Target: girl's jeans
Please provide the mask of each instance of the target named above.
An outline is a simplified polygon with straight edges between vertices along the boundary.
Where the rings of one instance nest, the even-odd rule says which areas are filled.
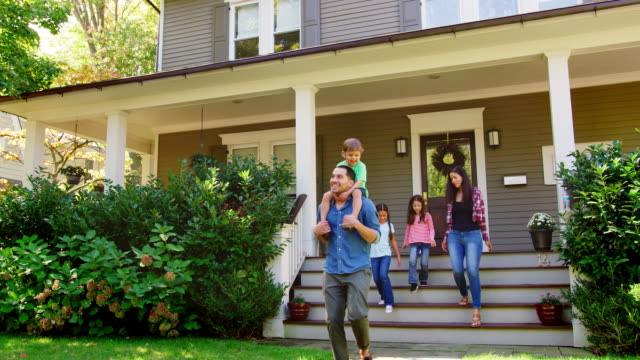
[[[473,308],[481,308],[481,285],[479,273],[479,267],[482,250],[482,235],[480,230],[466,231],[450,230],[448,234],[448,249],[454,277],[456,283],[462,296],[468,296],[467,286],[464,274],[465,267],[463,263],[466,256],[466,266],[467,276],[469,280],[473,304]]]
[[[419,282],[426,282],[428,279],[428,261],[430,248],[430,244],[424,243],[414,243],[410,245],[409,270],[409,275],[408,279],[409,284],[417,284],[418,282],[416,271],[417,263],[417,259],[419,250],[421,250],[421,269],[419,275]]]
[[[376,285],[378,291],[381,296],[381,299],[385,301],[385,305],[394,305],[394,298],[391,284],[389,276],[389,271],[391,256],[384,256],[378,257],[371,258],[371,263],[373,275],[373,279]]]

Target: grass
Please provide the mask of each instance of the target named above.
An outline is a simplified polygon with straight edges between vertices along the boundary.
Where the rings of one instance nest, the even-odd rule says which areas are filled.
[[[0,360],[9,359],[48,360],[175,360],[183,359],[205,360],[226,360],[249,359],[265,360],[280,359],[305,360],[328,360],[332,358],[330,351],[282,347],[258,344],[252,341],[228,340],[201,338],[185,338],[169,339],[147,338],[90,338],[84,337],[78,338],[62,337],[58,338],[44,337],[33,337],[10,335],[0,335]]]
[[[171,339],[149,338],[97,338],[81,337],[77,338],[67,337],[33,337],[13,335],[0,335],[0,359],[57,360],[178,360],[186,359],[203,360],[233,360],[246,359],[269,360],[329,360],[333,358],[330,351],[266,345],[253,341],[212,339],[206,338],[183,338]],[[464,356],[464,360],[625,360],[637,359],[637,357],[619,357],[615,356],[595,357],[542,357],[528,354],[506,355],[489,353]],[[429,356],[427,351],[423,356]],[[375,342],[371,347],[375,349]]]

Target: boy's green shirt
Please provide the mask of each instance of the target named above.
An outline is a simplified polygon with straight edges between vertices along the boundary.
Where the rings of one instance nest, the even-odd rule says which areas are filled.
[[[366,165],[362,161],[358,161],[353,167],[351,167],[354,172],[356,177],[355,181],[361,181],[359,188],[365,189],[365,194],[368,199],[369,195],[367,187],[366,189],[367,174]],[[337,164],[337,166],[343,166],[341,165],[349,166],[345,159],[343,161]]]

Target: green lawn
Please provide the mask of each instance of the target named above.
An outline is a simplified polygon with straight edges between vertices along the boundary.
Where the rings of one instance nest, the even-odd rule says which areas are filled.
[[[0,360],[8,359],[79,360],[169,360],[189,359],[226,360],[247,359],[268,360],[275,359],[310,360],[328,360],[332,358],[331,351],[301,349],[263,345],[259,345],[251,341],[227,340],[200,338],[185,338],[169,339],[147,338],[72,338],[30,337],[10,335],[0,335]]]
[[[9,359],[78,360],[177,360],[185,359],[204,360],[233,360],[246,359],[269,360],[332,360],[331,351],[304,349],[297,347],[285,347],[260,344],[254,341],[229,340],[202,338],[181,338],[171,339],[149,338],[97,338],[81,337],[77,338],[67,337],[35,337],[12,335],[0,335],[0,360]],[[626,360],[637,359],[637,357],[578,357],[546,358],[525,354],[504,356],[496,354],[484,354],[473,356],[465,356],[463,360]]]

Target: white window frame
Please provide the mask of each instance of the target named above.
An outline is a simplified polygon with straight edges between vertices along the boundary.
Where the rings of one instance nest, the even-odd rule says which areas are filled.
[[[460,23],[464,23],[468,22],[477,21],[480,19],[480,7],[479,0],[452,0],[459,2],[460,16]],[[521,14],[539,11],[540,7],[539,4],[539,0],[517,0],[518,5],[517,14]],[[427,0],[421,0],[421,11],[422,29],[427,28],[427,18],[426,14],[427,4]],[[583,4],[584,0],[577,0],[577,5]]]
[[[275,52],[275,28],[275,14],[274,10],[275,4],[273,0],[226,0],[230,7],[229,18],[229,60],[235,60],[235,20],[235,12],[237,7],[257,3],[259,15],[259,31],[258,35],[259,47],[259,55],[267,55]],[[302,17],[302,0],[300,0],[299,25],[300,23],[300,35],[301,37]]]
[[[543,169],[544,179],[544,185],[557,185],[557,180],[555,174],[559,164],[556,164],[554,150],[554,146],[552,145],[541,146],[542,150]],[[614,141],[609,140],[605,141],[584,143],[576,143],[575,145],[576,151],[582,151],[586,150],[589,146],[602,144],[605,145],[612,145]]]
[[[252,147],[258,147],[258,153],[255,158],[262,163],[270,163],[273,152],[274,145],[289,144],[295,144],[295,127],[286,128],[236,133],[221,134],[222,144],[229,147],[229,159],[233,149]]]
[[[238,144],[230,145],[229,148],[228,159],[231,159],[234,150],[250,148],[256,148],[256,154],[254,154],[255,158],[258,159],[260,158],[260,144],[258,143],[246,143],[242,144]]]

